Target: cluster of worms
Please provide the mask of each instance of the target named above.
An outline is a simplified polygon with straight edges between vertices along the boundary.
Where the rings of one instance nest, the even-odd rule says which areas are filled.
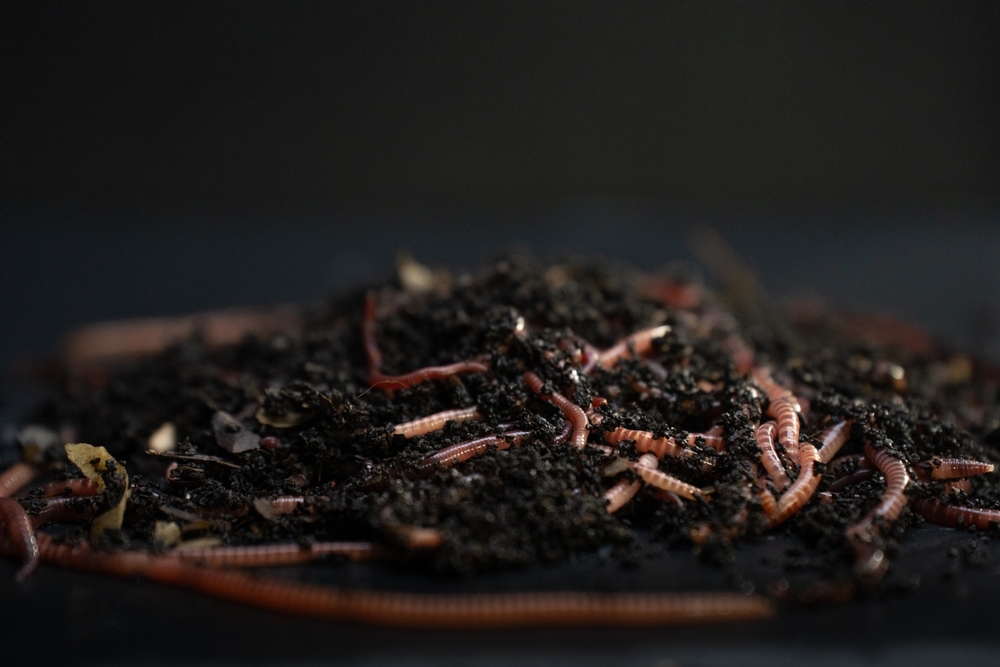
[[[284,612],[366,623],[444,627],[555,624],[654,624],[767,618],[796,592],[635,592],[550,591],[436,595],[336,587],[250,573],[246,569],[321,562],[376,561],[437,576],[560,562],[607,549],[622,554],[639,540],[702,553],[724,552],[769,534],[780,534],[829,555],[821,578],[799,591],[804,596],[849,596],[860,587],[877,586],[891,568],[891,553],[908,528],[921,522],[988,530],[1000,522],[1000,503],[990,477],[996,377],[908,339],[906,329],[879,331],[879,344],[856,340],[828,320],[800,317],[775,333],[738,308],[727,309],[700,284],[589,265],[536,266],[504,260],[487,272],[426,287],[387,286],[340,298],[307,315],[304,327],[216,348],[197,336],[121,368],[71,373],[61,395],[40,409],[19,460],[0,474],[0,551],[21,563],[17,579],[27,578],[39,563],[165,583]],[[81,477],[58,447],[83,439],[110,452],[98,476]],[[119,503],[125,508],[121,524],[99,534],[84,527]]]

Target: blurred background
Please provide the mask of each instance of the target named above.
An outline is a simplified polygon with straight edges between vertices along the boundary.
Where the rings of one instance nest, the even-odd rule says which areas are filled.
[[[546,256],[567,252],[618,256],[649,270],[692,257],[685,241],[690,228],[711,225],[749,262],[775,297],[810,291],[840,305],[891,313],[916,322],[954,342],[997,356],[996,322],[1000,311],[1000,4],[988,2],[774,2],[768,3],[420,2],[248,3],[25,3],[0,9],[0,307],[0,360],[8,383],[11,370],[56,350],[62,331],[88,321],[310,299],[332,289],[388,275],[400,249],[428,264],[470,268],[511,247]]]

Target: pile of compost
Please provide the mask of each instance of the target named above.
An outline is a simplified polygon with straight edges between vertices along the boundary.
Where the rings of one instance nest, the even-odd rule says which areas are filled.
[[[448,577],[598,556],[606,562],[634,563],[657,549],[687,550],[706,562],[725,562],[744,545],[777,533],[798,547],[787,565],[803,578],[803,591],[838,581],[877,587],[885,578],[893,553],[910,528],[926,520],[989,530],[1000,515],[1000,492],[990,472],[1000,439],[997,371],[965,354],[946,351],[917,330],[881,317],[849,316],[802,304],[785,310],[733,290],[717,295],[684,273],[651,276],[609,261],[548,264],[509,256],[478,272],[453,274],[407,265],[394,280],[337,295],[303,309],[295,327],[221,346],[198,332],[149,357],[69,365],[51,397],[33,413],[20,441],[43,480],[79,477],[60,444],[79,441],[102,447],[127,470],[130,489],[121,526],[90,534],[87,523],[62,522],[53,534],[64,543],[92,541],[102,550],[166,553],[187,548],[294,544],[303,549],[330,542],[371,545],[366,554],[395,568]],[[88,518],[122,498],[122,491],[87,498]],[[45,504],[38,490],[20,498],[30,516]],[[894,484],[903,490],[899,501],[888,499]]]

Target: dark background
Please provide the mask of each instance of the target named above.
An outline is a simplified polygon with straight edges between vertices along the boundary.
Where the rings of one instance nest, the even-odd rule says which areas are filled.
[[[712,226],[734,246],[777,298],[810,291],[833,303],[902,316],[979,353],[1000,357],[1000,2],[595,3],[562,1],[545,3],[28,3],[0,8],[0,349],[6,419],[13,419],[30,396],[14,376],[34,360],[55,354],[62,331],[88,321],[300,300],[390,273],[398,250],[434,265],[469,268],[506,249],[521,248],[545,256],[567,252],[612,255],[650,269],[693,257],[685,242],[690,228]],[[141,613],[149,590],[42,572],[35,581],[4,594],[44,615],[40,594],[55,595],[88,630],[132,631],[131,613],[109,611],[87,618],[85,607],[115,589],[126,609]],[[189,629],[226,606],[201,600],[182,624]],[[880,654],[907,664],[922,653],[907,642]],[[236,614],[256,633],[276,619],[241,610]],[[997,574],[985,575],[979,605],[988,605]],[[580,639],[569,633],[550,649],[556,658]],[[744,651],[755,633],[749,629],[732,641]],[[189,604],[190,596],[164,591],[162,600]],[[939,653],[956,649],[930,631]],[[547,635],[532,635],[531,647],[549,647]],[[965,635],[984,638],[979,625],[965,625]],[[714,630],[688,646],[695,656]],[[303,629],[293,636],[307,644],[316,633]],[[875,604],[865,612],[884,618],[886,608]],[[841,647],[851,659],[875,655]],[[402,647],[428,642],[408,635]]]
[[[329,216],[346,212],[409,214],[415,210],[472,212],[535,209],[569,201],[636,201],[670,213],[799,214],[858,211],[949,211],[1000,205],[1000,151],[997,23],[1000,10],[994,3],[905,2],[901,3],[627,3],[387,3],[161,3],[27,3],[4,18],[3,195],[12,207],[145,215]]]

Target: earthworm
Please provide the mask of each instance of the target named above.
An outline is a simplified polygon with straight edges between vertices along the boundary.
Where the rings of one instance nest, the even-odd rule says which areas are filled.
[[[600,358],[600,351],[594,346],[588,342],[584,341],[583,344],[583,350],[580,361],[582,362],[581,370],[584,375],[589,375],[597,364]]]
[[[599,353],[597,365],[605,369],[613,368],[620,359],[640,356],[650,351],[654,340],[662,337],[671,331],[671,327],[667,325],[660,325],[631,334],[611,347]]]
[[[46,523],[61,523],[82,521],[92,519],[94,515],[98,500],[97,496],[83,496],[79,497],[65,496],[58,496],[44,499],[44,503],[40,509],[32,511],[29,517],[34,528],[38,528]]]
[[[848,440],[850,436],[852,421],[846,420],[837,423],[829,427],[820,437],[822,444],[818,452],[819,461],[825,464],[830,462],[836,455]]]
[[[387,375],[377,371],[369,374],[369,383],[374,387],[385,390],[396,390],[411,387],[428,380],[443,379],[454,375],[476,373],[483,373],[489,370],[489,366],[477,361],[461,361],[449,365],[425,367],[402,375]]]
[[[570,420],[566,420],[562,429],[553,439],[553,444],[560,444],[566,442],[571,436],[574,429],[573,424]]]
[[[303,496],[287,495],[274,497],[270,499],[270,506],[271,512],[275,515],[284,515],[293,513],[307,502],[307,498]]]
[[[656,468],[643,466],[636,464],[634,469],[638,476],[647,484],[662,490],[672,492],[680,496],[693,500],[703,496],[703,492],[698,488],[679,479],[661,471]]]
[[[686,310],[693,310],[702,302],[704,288],[696,283],[690,282],[685,282],[664,276],[649,276],[643,280],[639,289],[648,296],[662,304],[671,308]]]
[[[17,500],[10,498],[0,498],[0,517],[6,525],[8,536],[15,546],[23,564],[14,577],[18,581],[22,581],[33,572],[39,562],[39,548],[35,533],[34,528],[22,505]]]
[[[756,441],[761,450],[761,463],[778,490],[784,490],[791,483],[774,446],[774,440],[776,425],[774,421],[769,421],[762,424],[757,428],[755,436]]]
[[[501,450],[520,445],[524,437],[530,435],[531,431],[509,431],[499,434],[483,436],[451,445],[444,448],[419,460],[416,465],[418,468],[425,469],[433,467],[450,467],[458,463],[483,454],[491,447]]]
[[[697,453],[678,445],[673,437],[659,437],[651,431],[646,431],[619,427],[605,433],[604,440],[609,444],[615,444],[625,441],[633,441],[639,453],[651,453],[660,458],[667,456],[678,458],[692,457]]]
[[[480,418],[477,406],[470,407],[447,410],[399,424],[394,427],[393,433],[402,435],[407,439],[442,429],[449,420],[459,423]]]
[[[605,443],[614,444],[625,441],[633,441],[639,453],[654,453],[659,459],[668,456],[675,458],[692,458],[698,454],[695,450],[678,445],[676,439],[672,437],[659,437],[655,432],[619,427],[605,433]],[[706,445],[714,447],[718,451],[724,450],[724,439],[720,436],[707,431],[706,433],[690,433],[686,440],[688,447],[694,447],[700,438]],[[702,470],[707,471],[714,467],[715,461],[708,458],[702,458]]]
[[[774,613],[773,603],[759,596],[727,593],[588,593],[584,592],[494,593],[459,595],[431,595],[339,589],[326,586],[250,576],[241,572],[200,567],[171,556],[160,556],[134,551],[111,553],[95,551],[87,545],[56,544],[48,535],[40,534],[40,559],[69,569],[107,574],[127,578],[141,578],[275,611],[327,619],[388,626],[450,628],[555,625],[659,625],[702,622],[741,621],[767,618]],[[0,552],[10,555],[17,551],[8,539],[0,542]]]
[[[401,375],[386,375],[379,370],[383,358],[375,336],[375,300],[373,294],[367,293],[362,321],[362,335],[369,368],[368,384],[383,390],[390,391],[410,387],[428,380],[442,379],[459,374],[488,372],[488,366],[478,361],[463,361],[447,365],[426,367]]]
[[[257,567],[282,566],[307,563],[332,555],[343,556],[352,561],[364,561],[372,557],[376,552],[374,545],[366,542],[318,542],[305,546],[293,543],[289,544],[273,544],[233,547],[222,546],[218,547],[177,548],[170,554],[182,560],[208,566]]]
[[[974,476],[994,472],[994,464],[979,461],[953,458],[935,458],[930,460],[919,463],[915,468],[918,475],[922,473],[936,480],[947,480]]]
[[[930,497],[913,501],[912,506],[914,510],[929,522],[946,526],[957,527],[970,526],[980,530],[987,530],[993,525],[1000,524],[1000,510],[994,509],[984,509],[944,504]]]
[[[42,497],[54,497],[58,496],[77,497],[83,497],[96,495],[100,490],[98,486],[93,480],[84,477],[50,482],[41,487],[41,493]]]
[[[14,577],[19,581],[23,581],[36,568],[39,557],[39,550],[32,522],[19,502],[9,497],[27,485],[36,475],[36,467],[23,462],[18,462],[6,470],[0,477],[0,518],[6,526],[7,532],[17,549],[17,553],[23,564]]]
[[[642,482],[637,480],[634,481],[627,478],[622,478],[606,491],[604,496],[607,502],[607,511],[609,514],[617,511],[631,500],[642,487]],[[639,460],[635,465],[637,470],[641,468],[654,468],[658,462],[654,454],[648,453],[642,455]]]
[[[848,530],[849,534],[864,538],[863,533],[870,533],[875,519],[890,522],[897,518],[908,499],[904,492],[910,480],[904,462],[894,457],[884,450],[876,450],[869,441],[865,443],[865,455],[886,478],[886,489],[879,504],[874,507],[859,523]]]
[[[9,497],[13,495],[30,483],[37,473],[36,467],[30,464],[22,462],[17,462],[0,474],[0,498]]]
[[[562,412],[564,417],[573,424],[573,432],[570,441],[573,446],[579,449],[586,445],[589,421],[583,409],[558,392],[553,391],[549,396],[542,393],[544,383],[538,375],[531,371],[526,371],[523,376],[525,382],[531,390],[558,407]]]
[[[861,468],[874,470],[873,464],[867,459],[863,453],[858,454],[850,454],[841,456],[830,461],[827,469],[831,471],[846,465],[852,470]]]
[[[687,442],[689,446],[695,446],[700,439],[708,446],[720,452],[724,451],[726,447],[723,427],[716,425],[701,433],[692,433],[688,435]]]
[[[755,367],[752,371],[753,378],[756,383],[767,395],[769,403],[766,413],[777,421],[778,442],[782,444],[793,459],[797,457],[799,448],[800,430],[798,415],[801,410],[801,406],[791,391],[776,383],[771,376],[771,370],[765,367]]]
[[[852,471],[848,472],[832,481],[827,488],[830,493],[839,493],[848,487],[870,478],[875,472],[873,468],[866,468],[860,467]]]
[[[86,369],[117,360],[143,357],[159,353],[175,343],[197,334],[208,347],[215,348],[237,343],[249,334],[262,337],[277,333],[296,330],[302,326],[301,308],[294,305],[280,305],[269,309],[231,309],[205,312],[177,317],[148,318],[90,324],[72,331],[65,339],[63,356],[67,364],[75,370]]]
[[[818,460],[818,454],[815,448],[809,443],[802,443],[799,453],[799,461],[800,467],[799,476],[778,500],[777,512],[770,520],[767,528],[771,528],[785,521],[807,503],[815,491],[822,476],[815,473],[814,465]]]
[[[864,448],[866,456],[886,478],[886,487],[881,502],[856,524],[846,530],[847,539],[854,549],[858,573],[875,578],[882,576],[888,564],[883,552],[875,546],[874,541],[881,524],[891,523],[897,518],[908,500],[905,490],[910,480],[905,464],[883,450],[877,450],[867,441]]]
[[[766,483],[762,478],[758,480],[758,492],[761,509],[768,518],[775,517],[778,513],[778,506],[777,501],[772,493],[767,487]]]

